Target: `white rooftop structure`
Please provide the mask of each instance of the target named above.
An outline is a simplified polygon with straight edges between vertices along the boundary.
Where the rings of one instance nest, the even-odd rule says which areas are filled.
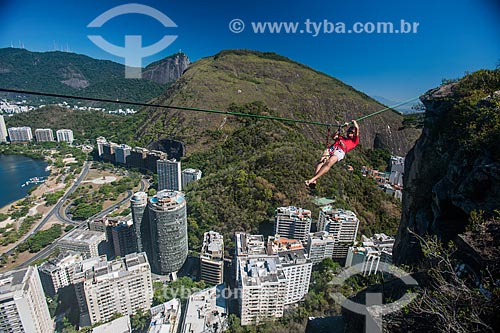
[[[225,331],[227,328],[227,322],[228,312],[225,298],[224,297],[224,285],[222,284],[198,292],[190,296],[187,302],[184,319],[182,325],[181,333],[200,333],[211,332],[216,333]]]

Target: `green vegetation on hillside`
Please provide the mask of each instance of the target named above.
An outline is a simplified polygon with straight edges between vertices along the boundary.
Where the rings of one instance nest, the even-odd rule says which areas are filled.
[[[500,140],[500,96],[498,92],[500,89],[500,69],[495,70],[481,70],[466,76],[457,83],[453,88],[454,93],[453,97],[456,102],[453,103],[451,112],[449,112],[451,118],[446,121],[452,121],[454,126],[448,128],[461,128],[459,132],[453,132],[445,130],[449,138],[450,143],[454,142],[470,153],[482,151],[490,151],[495,158],[500,158],[500,149],[498,149]]]

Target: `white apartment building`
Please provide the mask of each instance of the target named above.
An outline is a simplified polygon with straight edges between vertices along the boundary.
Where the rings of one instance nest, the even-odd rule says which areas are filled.
[[[30,127],[9,127],[8,130],[9,138],[10,142],[28,142],[32,141],[33,137],[32,132]]]
[[[99,137],[96,139],[96,143],[98,151],[98,156],[100,157],[102,156],[104,151],[103,148],[104,145],[107,144],[107,141],[105,137]]]
[[[54,137],[52,129],[47,128],[45,129],[35,129],[35,138],[37,142],[52,142],[54,141]]]
[[[99,250],[102,245],[100,244],[106,241],[106,235],[104,232],[85,230],[75,228],[75,229],[70,232],[66,235],[58,242],[58,246],[61,251],[67,250],[82,253],[85,259],[92,257],[99,257]]]
[[[333,254],[334,246],[335,241],[332,235],[325,231],[318,231],[320,232],[310,233],[309,235],[307,245],[307,250],[308,256],[312,263],[315,264],[319,263],[326,258],[332,258]]]
[[[310,231],[311,223],[311,211],[306,209],[291,206],[287,207],[278,207],[275,212],[275,216],[274,233],[283,237],[291,239],[295,239],[303,241],[307,240]]]
[[[185,188],[186,185],[190,183],[197,180],[201,179],[202,174],[201,170],[189,168],[188,169],[184,169],[181,174],[182,182],[182,188]]]
[[[362,246],[350,247],[346,260],[345,267],[349,267],[358,264],[362,264],[362,273],[365,275],[369,275],[374,274],[382,270],[382,265],[388,264],[392,264],[392,251],[395,239],[382,233],[380,234],[376,234],[370,238],[362,235]]]
[[[404,186],[403,185],[404,167],[404,163],[405,159],[404,157],[395,156],[391,156],[391,172],[389,177],[389,181],[392,185],[396,185],[400,187]]]
[[[346,259],[349,247],[352,246],[356,238],[359,225],[359,220],[355,214],[352,211],[340,209],[334,209],[330,206],[325,206],[320,211],[318,221],[318,231],[326,231],[333,236],[334,241],[334,247],[332,257],[333,260],[343,261]]]
[[[265,239],[264,239],[263,235],[253,235],[245,233],[235,233],[235,242],[236,246],[235,253],[236,254],[233,259],[233,264],[235,268],[236,272],[236,280],[240,279],[240,265],[239,261],[246,260],[250,258],[254,259],[258,259],[267,258],[268,256]]]
[[[164,159],[160,159],[156,161],[157,166],[158,182],[158,191],[165,190],[182,191],[181,162],[174,159],[168,160]]]
[[[4,118],[1,114],[0,116],[0,143],[6,143],[7,141],[8,132],[7,131]]]
[[[84,270],[83,267],[75,274],[75,284],[79,284],[81,288],[77,289],[77,295],[83,291],[84,296],[89,317],[92,324],[102,321],[103,322],[110,320],[114,313],[120,313],[126,315],[133,315],[140,309],[147,311],[151,309],[153,294],[151,272],[147,257],[145,253],[135,253],[127,255],[123,258],[108,262],[102,259],[92,265]]]
[[[204,239],[202,249],[200,255],[200,272],[201,270],[200,278],[209,284],[216,285],[223,283],[224,265],[224,244],[222,235],[214,231],[204,232]]]
[[[0,332],[20,332],[45,333],[54,331],[54,324],[51,319],[42,286],[37,269],[31,265],[26,268],[0,273]]]
[[[222,333],[228,328],[227,325],[228,311],[224,294],[224,284],[205,289],[191,295],[188,300],[185,309],[185,313],[182,324],[181,333]]]
[[[57,141],[60,142],[66,142],[70,144],[72,144],[74,140],[73,133],[73,131],[69,129],[61,129],[56,131]]]
[[[59,289],[63,288],[72,284],[72,279],[74,267],[75,265],[83,260],[81,253],[70,251],[66,251],[61,253],[55,258],[49,260],[38,267],[41,281],[44,289],[47,294],[51,296],[55,295]]]
[[[267,258],[255,259],[251,258],[239,260],[240,269],[241,274],[238,280],[238,287],[240,288],[239,301],[239,306],[241,321],[241,325],[259,324],[263,320],[282,317],[284,308],[287,290],[287,280],[278,258],[276,256]]]
[[[285,305],[296,303],[302,299],[308,292],[313,263],[308,258],[305,250],[300,240],[287,239],[277,236],[270,236],[268,239],[268,251],[273,255],[278,255],[279,262],[283,269],[283,271],[287,280],[287,291],[285,297]]]

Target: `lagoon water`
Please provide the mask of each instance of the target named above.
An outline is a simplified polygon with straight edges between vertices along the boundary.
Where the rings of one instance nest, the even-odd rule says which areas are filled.
[[[45,177],[49,175],[49,172],[45,171],[47,164],[45,161],[32,159],[21,155],[6,155],[0,154],[0,208],[14,201],[25,197],[30,189],[36,185],[30,184],[24,187],[20,186],[31,178],[41,176]]]

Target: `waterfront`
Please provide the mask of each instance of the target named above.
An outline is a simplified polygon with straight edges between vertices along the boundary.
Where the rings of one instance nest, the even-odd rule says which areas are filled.
[[[48,163],[42,160],[37,160],[21,155],[6,155],[0,154],[0,182],[2,191],[0,191],[0,207],[3,207],[8,204],[26,196],[31,188],[35,186],[35,184],[30,184],[23,186],[30,178],[43,176],[44,178],[50,174],[45,169]]]

